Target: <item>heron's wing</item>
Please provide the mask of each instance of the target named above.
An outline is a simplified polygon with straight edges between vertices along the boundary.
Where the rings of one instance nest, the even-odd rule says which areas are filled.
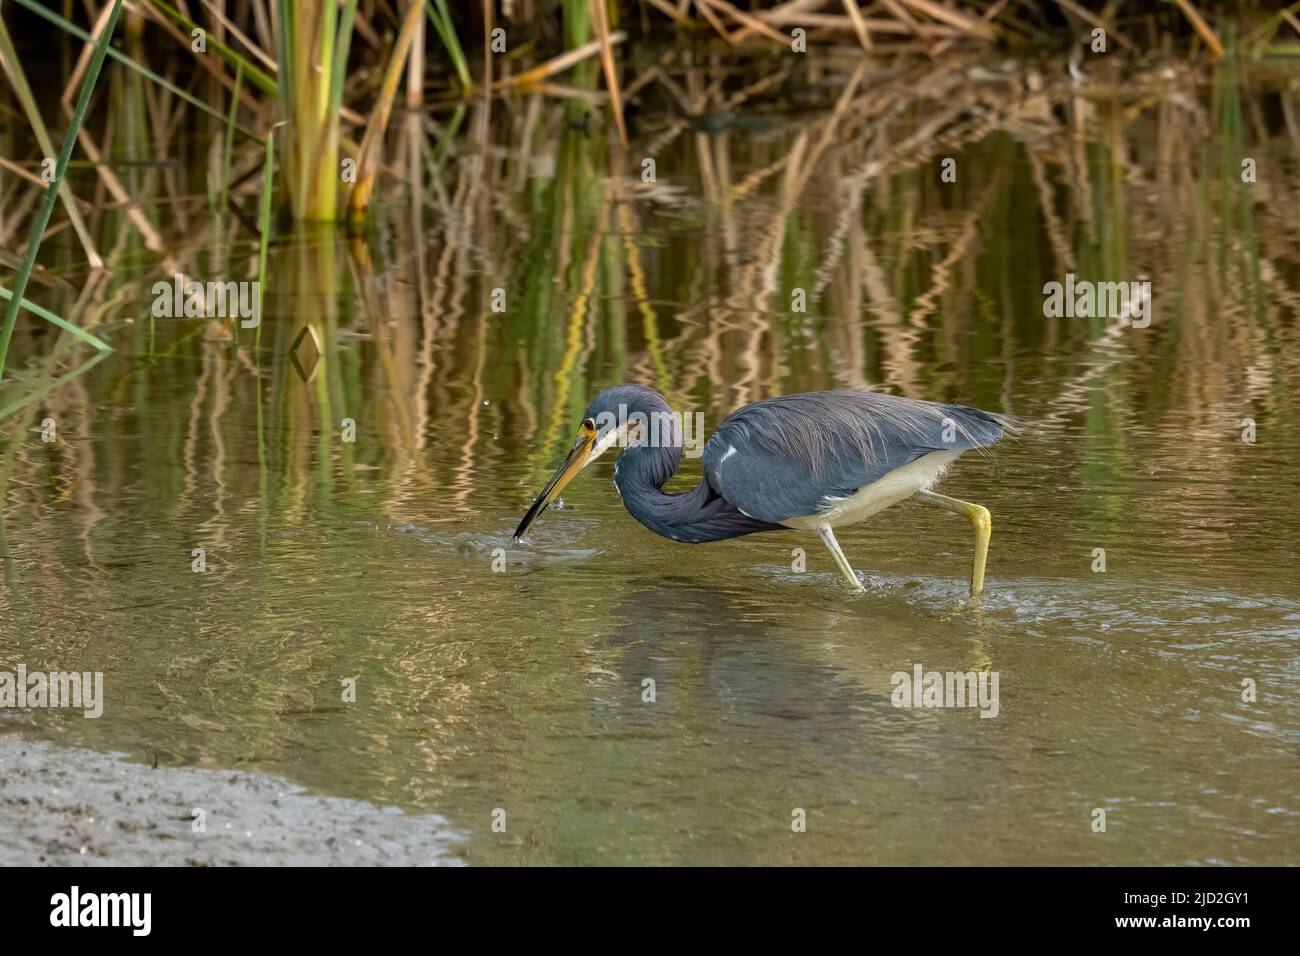
[[[893,470],[934,451],[963,451],[996,443],[1011,423],[1005,416],[957,405],[941,404],[864,391],[846,390],[789,395],[757,402],[735,412],[724,421],[706,444],[702,462],[706,481],[745,515],[771,523],[811,515],[826,507],[826,498],[847,497]]]

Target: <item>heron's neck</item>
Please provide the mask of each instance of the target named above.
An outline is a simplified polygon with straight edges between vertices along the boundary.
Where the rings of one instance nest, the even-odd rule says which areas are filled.
[[[656,534],[676,540],[694,543],[712,539],[700,536],[698,525],[713,491],[703,482],[695,488],[679,494],[667,494],[662,487],[676,472],[680,462],[681,448],[642,446],[631,446],[622,451],[615,463],[614,484],[625,507],[631,515]]]
[[[625,507],[638,521],[657,534],[682,542],[695,544],[723,540],[762,531],[780,530],[780,526],[749,517],[737,509],[705,481],[690,490],[677,494],[667,494],[661,488],[676,469],[680,459],[680,449],[629,447],[617,459],[614,480]]]
[[[645,414],[652,427],[648,430],[652,440],[644,444],[634,443],[621,451],[615,465],[614,482],[625,507],[632,516],[656,534],[681,542],[698,543],[727,539],[759,531],[773,530],[779,527],[746,516],[722,497],[705,480],[691,490],[676,494],[665,493],[662,488],[678,470],[684,444],[679,423],[663,397],[653,393],[632,410]]]

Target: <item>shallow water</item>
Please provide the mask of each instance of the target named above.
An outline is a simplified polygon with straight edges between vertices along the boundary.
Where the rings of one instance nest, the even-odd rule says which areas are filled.
[[[657,184],[568,122],[573,106],[538,100],[477,130],[493,143],[486,175],[476,141],[454,149],[435,184],[397,189],[378,235],[351,241],[318,231],[276,237],[261,337],[219,321],[150,319],[151,286],[175,270],[141,245],[119,212],[100,218],[118,268],[106,280],[55,267],[72,288],[34,296],[109,337],[116,353],[1,422],[0,668],[103,670],[108,703],[98,721],[49,710],[6,716],[4,723],[58,741],[174,764],[266,770],[319,792],[440,814],[469,837],[453,851],[473,863],[1300,863],[1300,573],[1300,357],[1294,215],[1300,172],[1265,76],[1254,77],[1259,121],[1236,129],[1212,103],[1241,99],[1235,76],[1154,75],[1087,92],[1050,68],[983,64],[921,76],[803,78],[767,124],[716,134],[682,125],[679,110],[645,108],[631,154],[656,156]],[[868,592],[848,595],[816,537],[786,531],[693,548],[654,537],[621,510],[606,456],[516,545],[509,534],[568,444],[589,398],[621,380],[653,384],[712,429],[734,407],[764,397],[826,387],[871,387],[1012,413],[1025,421],[1019,437],[957,464],[941,489],[988,506],[995,520],[986,597],[968,602],[969,531],[958,517],[907,502],[839,535]],[[211,226],[201,189],[190,195],[184,224],[163,180],[131,173],[187,274],[243,279],[256,249],[245,228]],[[1043,316],[1042,286],[1069,273],[1154,283],[1151,327]],[[923,669],[999,673],[999,710],[894,708],[891,675]],[[19,327],[22,374],[77,366],[89,353]],[[703,69],[682,78],[697,112],[727,104]],[[307,382],[288,355],[308,324],[324,349]],[[1268,172],[1251,188],[1222,173],[1247,148]],[[432,146],[407,125],[389,151],[394,159]],[[955,156],[958,182],[942,183],[937,163]],[[494,288],[506,289],[507,313],[490,311]],[[687,460],[680,486],[699,480],[698,461]],[[807,811],[807,833],[791,832],[794,809]],[[792,309],[792,289],[807,289],[807,312]],[[926,124],[965,103],[940,131]]]

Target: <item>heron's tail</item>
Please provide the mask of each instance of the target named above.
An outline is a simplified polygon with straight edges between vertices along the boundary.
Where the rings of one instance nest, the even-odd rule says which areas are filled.
[[[961,433],[969,442],[972,447],[979,448],[995,444],[1008,435],[1015,436],[1021,431],[1022,420],[1013,416],[965,406],[948,404],[943,406]]]

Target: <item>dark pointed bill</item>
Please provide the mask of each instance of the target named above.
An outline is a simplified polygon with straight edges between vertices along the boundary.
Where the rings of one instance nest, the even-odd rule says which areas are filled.
[[[514,534],[516,540],[521,538],[539,515],[561,493],[564,488],[587,463],[590,448],[595,436],[584,432],[579,437],[563,464],[559,467],[534,501],[521,521]]]

